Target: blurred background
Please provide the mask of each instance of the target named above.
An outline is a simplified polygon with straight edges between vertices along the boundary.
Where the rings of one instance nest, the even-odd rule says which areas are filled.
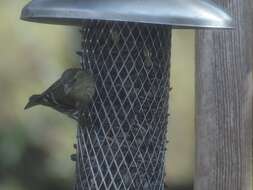
[[[79,49],[79,39],[78,28],[24,22],[19,19],[21,9],[29,0],[22,0],[16,1],[10,0],[0,0],[0,14],[1,18],[0,31],[0,151],[0,190],[7,190],[68,190],[72,189],[74,182],[74,164],[70,159],[70,155],[74,152],[73,145],[75,141],[76,123],[56,112],[44,107],[37,107],[28,111],[23,110],[28,98],[32,94],[41,92],[55,81],[65,69],[79,64],[79,59],[74,52]],[[192,190],[192,184],[194,169],[194,49],[194,30],[173,30],[171,81],[173,88],[170,99],[170,112],[168,136],[169,140],[166,163],[166,182],[171,190]]]

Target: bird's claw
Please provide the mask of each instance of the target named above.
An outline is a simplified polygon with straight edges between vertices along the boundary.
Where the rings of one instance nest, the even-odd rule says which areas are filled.
[[[72,161],[76,162],[77,160],[77,154],[71,154],[71,155],[70,157]]]

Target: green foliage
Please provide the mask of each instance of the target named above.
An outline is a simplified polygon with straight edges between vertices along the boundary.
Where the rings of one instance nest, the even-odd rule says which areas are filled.
[[[21,8],[29,1],[22,0],[18,1],[10,1],[4,0],[0,2],[0,14],[1,18],[0,33],[0,101],[1,108],[0,113],[0,189],[19,190],[40,190],[71,189],[73,183],[74,173],[74,163],[70,161],[69,155],[74,152],[73,145],[75,138],[75,123],[55,112],[45,108],[37,108],[32,111],[24,112],[23,109],[28,98],[32,93],[41,91],[47,87],[55,80],[59,77],[60,73],[68,67],[75,66],[80,60],[73,52],[79,47],[70,46],[71,36],[74,32],[73,28],[58,26],[41,25],[25,22],[19,20]]]

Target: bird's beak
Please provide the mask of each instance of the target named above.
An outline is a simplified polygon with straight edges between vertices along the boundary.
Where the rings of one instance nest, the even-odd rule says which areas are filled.
[[[36,103],[34,102],[29,101],[24,108],[26,110],[36,105]]]

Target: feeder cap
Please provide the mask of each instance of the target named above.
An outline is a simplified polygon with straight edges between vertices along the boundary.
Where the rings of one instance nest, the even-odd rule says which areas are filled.
[[[54,24],[73,25],[82,25],[85,20],[97,20],[120,21],[145,23],[160,24],[181,27],[191,27],[196,28],[200,27],[215,28],[232,28],[232,19],[224,10],[209,0],[34,0],[24,7],[22,11],[21,19],[28,21]]]

